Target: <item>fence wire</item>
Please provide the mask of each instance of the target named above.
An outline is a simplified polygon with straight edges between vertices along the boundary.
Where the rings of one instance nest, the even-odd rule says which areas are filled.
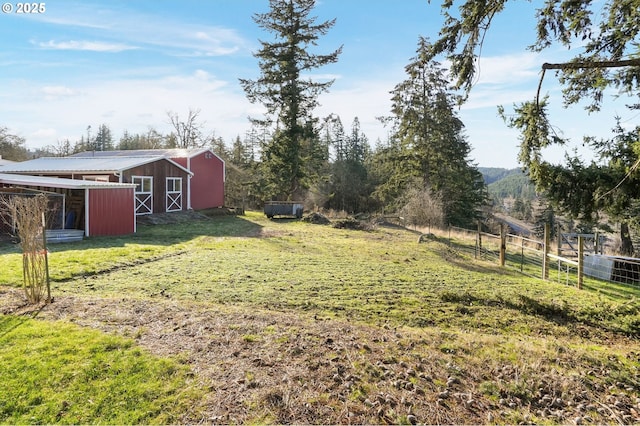
[[[515,269],[528,276],[535,277],[541,277],[544,260],[544,246],[542,242],[511,234],[507,234],[505,242],[505,266]]]
[[[640,288],[640,259],[624,257],[608,256],[597,254],[586,254],[583,259],[583,278],[622,284],[636,288]],[[437,230],[432,229],[431,232],[447,240],[449,245],[455,245],[456,249],[478,259],[490,262],[500,263],[501,236],[476,230],[454,227],[450,227],[445,229]],[[542,278],[545,255],[544,242],[512,234],[506,234],[504,245],[504,266],[516,270],[528,276]],[[567,285],[577,286],[580,282],[578,257],[565,257],[547,253],[548,279]]]

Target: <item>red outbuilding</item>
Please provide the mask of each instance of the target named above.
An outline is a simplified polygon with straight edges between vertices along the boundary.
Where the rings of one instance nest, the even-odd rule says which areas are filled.
[[[44,157],[27,161],[14,163],[0,167],[0,177],[5,185],[18,185],[22,182],[34,181],[33,185],[21,184],[29,188],[63,194],[67,202],[63,213],[66,229],[83,229],[86,235],[118,235],[135,232],[135,216],[188,210],[189,182],[193,174],[174,161],[163,156],[145,157]],[[20,179],[13,175],[22,175]],[[101,189],[95,193],[93,189]]]
[[[186,206],[191,209],[197,210],[224,207],[225,171],[225,162],[209,148],[194,148],[192,149],[153,149],[131,150],[97,151],[88,151],[75,154],[71,157],[81,157],[85,158],[98,157],[156,157],[161,156],[169,159],[180,165],[193,174],[188,183]]]
[[[76,229],[83,230],[85,236],[123,235],[135,233],[136,229],[135,201],[134,194],[136,184],[130,184],[89,180],[65,179],[63,178],[0,173],[0,193],[6,192],[11,194],[34,193],[43,193],[49,196],[54,200],[59,200],[59,204],[55,207],[60,213],[58,224],[48,224],[48,229]]]
[[[39,191],[63,197],[63,228],[84,230],[85,235],[121,235],[135,232],[136,222],[135,217],[147,214],[224,207],[225,162],[208,148],[196,149],[175,149],[86,152],[67,157],[44,157],[27,161],[7,164],[0,167],[0,188],[11,188],[14,192],[20,188],[32,191]]]

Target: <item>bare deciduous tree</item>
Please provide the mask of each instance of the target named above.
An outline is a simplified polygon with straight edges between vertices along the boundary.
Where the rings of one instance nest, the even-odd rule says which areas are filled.
[[[197,110],[189,109],[186,120],[182,120],[177,113],[170,111],[166,113],[174,130],[176,138],[175,141],[177,148],[187,148],[202,147],[208,142],[210,138],[203,135],[203,131],[204,123],[197,121],[201,111]]]

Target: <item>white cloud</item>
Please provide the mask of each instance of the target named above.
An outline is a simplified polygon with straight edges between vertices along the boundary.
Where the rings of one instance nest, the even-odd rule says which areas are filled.
[[[172,44],[183,47],[191,51],[186,55],[197,56],[223,56],[232,54],[238,51],[244,43],[233,30],[221,28],[213,27],[202,30],[198,30],[193,33],[189,31],[185,32],[184,40],[177,39],[172,41]]]
[[[28,138],[39,138],[54,139],[57,133],[56,129],[52,128],[46,128],[42,129],[38,129],[35,131],[29,134]]]
[[[94,127],[104,123],[110,127],[117,143],[124,130],[134,133],[146,133],[150,126],[163,133],[171,131],[166,111],[174,111],[180,115],[186,115],[190,109],[201,109],[200,117],[206,128],[205,133],[214,133],[229,142],[238,135],[242,136],[249,127],[247,114],[257,112],[256,108],[247,101],[241,89],[202,70],[196,70],[188,74],[178,74],[156,78],[105,80],[99,80],[72,88],[65,86],[44,86],[37,94],[48,96],[48,102],[42,102],[42,96],[24,96],[17,89],[8,95],[12,102],[11,108],[0,105],[0,113],[9,127],[18,129],[26,136],[28,148],[37,148],[53,144],[58,140],[68,139],[73,142],[79,139],[89,124]],[[37,120],[28,119],[25,111],[39,111]]]
[[[481,57],[477,67],[477,75],[475,85],[497,84],[502,86],[512,84],[521,84],[528,81],[535,81],[539,78],[542,62],[538,53],[529,52],[506,55],[489,57]]]
[[[79,94],[77,91],[65,86],[60,85],[56,86],[45,86],[41,88],[41,93],[45,95],[45,100],[49,101],[63,97],[75,96]]]
[[[97,40],[107,37],[118,42],[87,41],[52,41],[37,43],[42,48],[63,50],[81,50],[107,52],[117,52],[134,49],[152,47],[164,49],[165,53],[181,57],[202,57],[225,56],[235,53],[242,49],[249,51],[249,44],[236,30],[217,26],[191,24],[152,13],[141,13],[125,7],[102,8],[98,11],[92,10],[85,4],[65,9],[63,17],[58,10],[47,11],[47,15],[38,18],[53,25],[85,28]]]
[[[58,41],[50,40],[47,42],[41,42],[37,43],[38,46],[45,49],[62,50],[76,50],[83,51],[106,52],[115,53],[128,50],[137,49],[137,47],[119,43],[111,43],[95,41],[78,41],[74,40],[66,41]]]

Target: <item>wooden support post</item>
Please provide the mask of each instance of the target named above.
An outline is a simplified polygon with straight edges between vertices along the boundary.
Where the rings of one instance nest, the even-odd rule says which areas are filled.
[[[557,250],[556,255],[558,256],[562,256],[562,240],[561,225],[559,224],[557,224],[557,230],[556,234],[557,242]]]
[[[477,240],[476,253],[475,257],[476,259],[480,257],[481,257],[482,249],[482,244],[481,227],[481,223],[482,222],[478,221],[477,230]]]
[[[524,258],[524,245],[525,247],[524,241],[524,237],[521,236],[521,262],[520,271],[523,272]]]
[[[500,266],[503,267],[505,266],[506,258],[506,236],[505,227],[504,223],[501,223],[500,228],[500,249],[499,256]]]
[[[584,237],[579,235],[578,240],[578,280],[577,285],[578,289],[582,289],[584,270]]]
[[[543,261],[542,280],[548,280],[549,276],[549,255],[548,257],[550,246],[550,225],[547,223],[545,223],[544,230],[543,256]]]

